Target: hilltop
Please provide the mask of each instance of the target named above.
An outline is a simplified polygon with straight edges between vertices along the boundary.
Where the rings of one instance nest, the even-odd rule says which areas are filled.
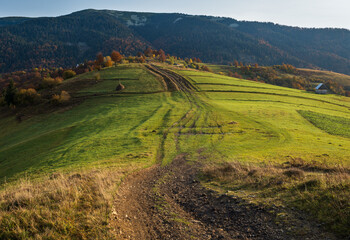
[[[109,54],[113,48],[120,51],[126,55],[134,55],[145,50],[148,46],[157,49],[162,49],[171,54],[184,58],[198,57],[207,62],[225,64],[237,60],[246,64],[273,65],[285,63],[304,68],[324,69],[342,73],[349,74],[350,64],[350,31],[345,29],[312,29],[283,26],[271,23],[266,23],[239,21],[234,19],[208,16],[197,16],[182,14],[171,14],[127,12],[108,10],[94,10],[90,9],[77,12],[65,16],[38,18],[0,18],[0,72],[5,72],[26,69],[39,66],[43,67],[72,66],[94,57],[98,51],[102,50],[103,54]]]
[[[199,69],[185,68],[166,63],[171,57],[166,58],[164,63],[152,57],[143,58],[131,57],[135,62],[121,62],[114,66],[106,56],[104,64],[109,67],[96,66],[75,76],[71,76],[46,88],[39,88],[37,93],[51,100],[20,108],[2,108],[0,122],[0,176],[2,189],[0,193],[0,239],[68,239],[141,239],[187,239],[194,237],[201,239],[263,238],[274,239],[289,239],[293,236],[299,239],[332,239],[349,237],[349,233],[350,115],[350,98],[337,95],[319,95],[304,90],[294,89],[209,72],[201,63],[196,63]],[[62,69],[51,73],[51,77],[65,75]],[[27,115],[19,120],[15,114],[22,111]],[[212,70],[223,71],[221,66],[211,65]],[[68,98],[61,97],[63,92],[70,94]],[[116,90],[120,83],[126,88]]]

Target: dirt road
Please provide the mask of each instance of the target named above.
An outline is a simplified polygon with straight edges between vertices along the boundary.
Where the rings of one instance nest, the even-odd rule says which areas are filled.
[[[135,174],[126,179],[120,188],[114,206],[111,225],[118,239],[270,239],[333,239],[330,235],[324,233],[304,220],[300,220],[299,226],[292,225],[298,228],[308,227],[309,231],[301,234],[300,229],[291,229],[291,224],[276,225],[276,214],[266,208],[248,203],[242,199],[226,195],[221,195],[211,190],[202,187],[196,177],[199,165],[186,163],[186,154],[180,154],[174,159],[173,163],[166,167],[155,166]]]

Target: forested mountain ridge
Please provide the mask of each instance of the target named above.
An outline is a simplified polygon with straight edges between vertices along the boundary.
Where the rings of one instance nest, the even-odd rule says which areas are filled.
[[[126,12],[107,10],[93,10],[89,9],[58,17],[30,18],[13,17],[9,18],[0,18],[0,72],[5,72],[41,66],[45,67],[56,66],[70,66],[82,62],[86,59],[93,59],[98,51],[107,55],[114,49],[126,55],[133,54],[145,50],[147,46],[157,49],[162,49],[167,53],[181,57],[198,57],[207,62],[226,64],[235,60],[245,63],[257,63],[261,65],[269,65],[285,63],[292,64],[298,67],[317,68],[325,69],[350,74],[350,31],[345,29],[312,29],[282,26],[277,24],[240,21],[234,19],[206,16],[196,16],[181,14],[165,14]]]

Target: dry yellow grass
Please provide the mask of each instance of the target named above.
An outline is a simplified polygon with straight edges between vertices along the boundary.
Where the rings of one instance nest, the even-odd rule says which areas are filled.
[[[242,197],[249,196],[254,196],[250,201],[268,204],[280,204],[298,208],[315,216],[319,221],[324,223],[327,228],[335,233],[340,237],[345,237],[350,235],[350,195],[349,191],[350,185],[350,169],[342,166],[331,167],[322,163],[311,163],[305,162],[301,159],[294,159],[281,165],[267,165],[245,164],[238,162],[206,165],[203,169],[203,180],[207,180],[208,184],[222,187],[228,190],[233,190],[237,194],[241,191]]]
[[[68,174],[55,173],[38,182],[33,182],[28,179],[22,179],[20,183],[7,187],[0,192],[0,239],[109,239],[114,238],[108,228],[108,222],[113,200],[113,194],[123,174],[118,170],[112,169],[108,170],[104,169],[82,173]]]

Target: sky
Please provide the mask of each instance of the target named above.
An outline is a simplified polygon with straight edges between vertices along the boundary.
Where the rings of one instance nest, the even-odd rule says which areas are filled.
[[[49,16],[56,16],[68,14],[72,12],[89,8],[100,9],[107,9],[125,11],[131,11],[173,13],[173,12],[200,15],[206,15],[230,17],[239,20],[257,21],[266,22],[272,22],[284,25],[304,27],[328,27],[345,28],[350,29],[350,0],[147,0],[104,0],[100,1],[96,0],[0,0],[0,17],[11,16],[26,16],[30,17]]]

